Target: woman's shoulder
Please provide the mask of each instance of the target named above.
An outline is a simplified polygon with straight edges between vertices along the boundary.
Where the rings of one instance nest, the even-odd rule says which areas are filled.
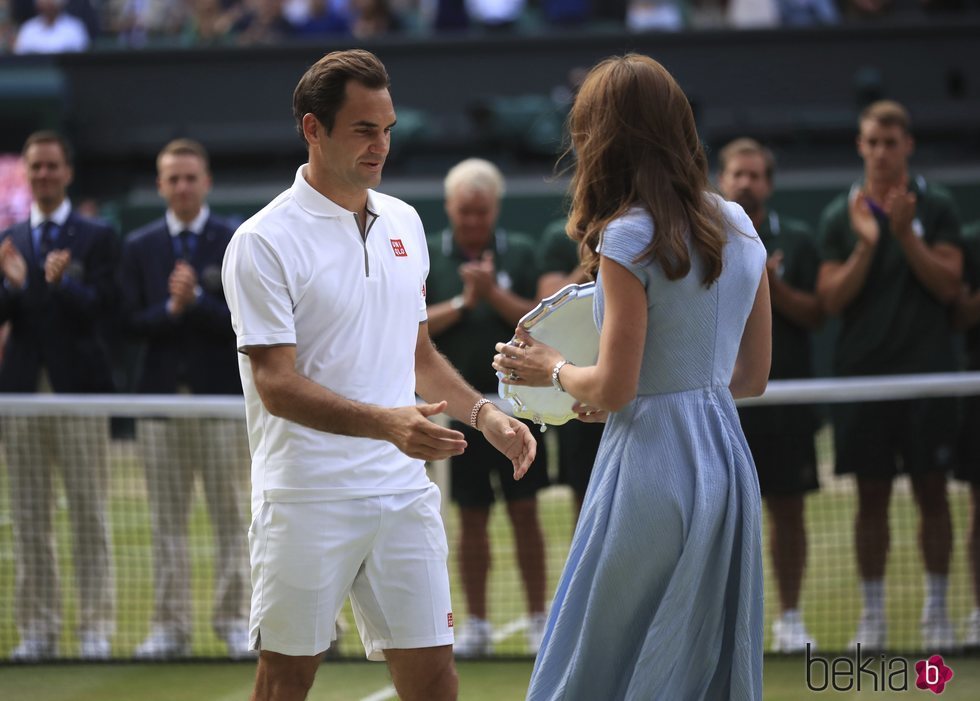
[[[653,218],[645,208],[639,207],[632,207],[624,213],[608,222],[603,231],[599,248],[600,252],[607,256],[614,249],[637,254],[645,249],[649,244],[652,238],[654,225]]]

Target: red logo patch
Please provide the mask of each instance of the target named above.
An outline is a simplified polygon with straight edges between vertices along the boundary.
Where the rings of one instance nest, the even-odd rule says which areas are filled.
[[[449,628],[453,628],[454,624],[453,614],[454,613],[450,612],[447,615],[447,620],[448,626]]]
[[[400,257],[407,257],[407,252],[401,240],[399,239],[389,239],[394,252],[395,256]]]

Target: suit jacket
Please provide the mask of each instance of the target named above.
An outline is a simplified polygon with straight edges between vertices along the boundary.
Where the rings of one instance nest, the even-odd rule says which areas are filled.
[[[143,348],[136,386],[138,393],[175,393],[182,384],[196,394],[242,394],[238,367],[236,339],[231,323],[230,312],[224,297],[220,275],[223,256],[234,230],[220,219],[210,216],[207,221],[189,261],[196,273],[201,294],[195,303],[177,317],[171,317],[166,308],[169,297],[169,278],[176,261],[172,238],[163,217],[131,233],[124,242],[119,274],[124,326],[131,334],[142,341]]]
[[[20,222],[1,234],[0,240],[10,237],[27,264],[28,276],[24,290],[11,290],[6,283],[0,285],[0,322],[10,321],[11,328],[0,365],[0,392],[36,392],[41,368],[45,368],[52,390],[61,393],[104,393],[114,391],[108,349],[102,332],[115,307],[114,273],[118,258],[117,238],[113,229],[105,223],[85,218],[72,211],[59,233],[55,248],[71,250],[71,262],[60,285],[48,285],[44,279],[43,262],[36,260],[29,221]]]

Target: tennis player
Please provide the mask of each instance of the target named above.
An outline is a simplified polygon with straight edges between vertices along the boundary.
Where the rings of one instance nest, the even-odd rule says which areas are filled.
[[[299,168],[293,185],[238,229],[227,250],[222,276],[237,339],[252,456],[253,516],[250,537],[253,590],[250,629],[252,647],[261,650],[253,701],[305,700],[321,658],[335,636],[334,620],[348,594],[368,659],[387,661],[399,698],[433,701],[456,698],[458,684],[452,655],[453,625],[446,560],[448,551],[440,510],[440,492],[426,475],[423,462],[460,454],[466,446],[462,434],[428,420],[441,411],[472,426],[513,462],[515,479],[522,477],[535,456],[535,443],[528,429],[481,398],[431,345],[426,322],[425,281],[429,266],[423,227],[415,210],[402,202],[369,189],[378,186],[396,119],[384,65],[368,51],[352,50],[327,54],[304,74],[294,92],[294,114],[310,160]],[[430,403],[416,406],[415,393]]]

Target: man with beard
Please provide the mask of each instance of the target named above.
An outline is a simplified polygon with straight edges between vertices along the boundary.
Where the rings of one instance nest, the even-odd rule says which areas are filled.
[[[821,326],[825,318],[815,291],[819,257],[810,231],[805,223],[785,218],[766,207],[773,190],[774,159],[771,151],[752,139],[740,138],[719,151],[719,187],[725,198],[740,204],[752,221],[768,252],[767,268],[773,316],[772,327],[772,359],[770,379],[811,377],[810,333]],[[781,613],[772,626],[772,651],[787,653],[801,652],[811,640],[800,615],[799,600],[805,566],[807,542],[804,519],[804,494],[818,488],[814,434],[818,422],[812,407],[803,405],[744,408],[739,411],[742,427],[754,457],[761,489],[769,515],[771,555],[777,582]]]

